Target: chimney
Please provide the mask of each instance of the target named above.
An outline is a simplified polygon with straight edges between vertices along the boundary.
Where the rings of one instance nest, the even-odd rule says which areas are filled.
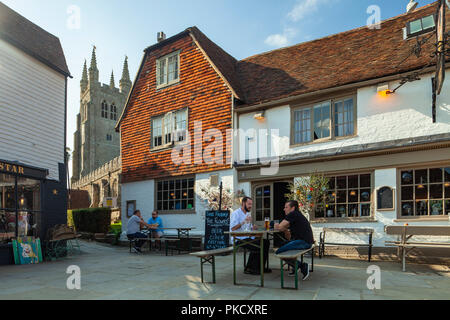
[[[158,32],[157,35],[157,41],[158,43],[166,39],[166,36],[164,32]]]
[[[417,1],[411,0],[410,1],[407,6],[406,12],[409,13],[414,11],[418,5]]]

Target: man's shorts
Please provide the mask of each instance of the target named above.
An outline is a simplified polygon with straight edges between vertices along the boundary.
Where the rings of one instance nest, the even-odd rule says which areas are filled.
[[[157,234],[159,236],[157,237],[161,237],[160,238],[164,236],[162,235],[164,235],[162,231],[151,231],[151,235],[152,237],[156,237]]]

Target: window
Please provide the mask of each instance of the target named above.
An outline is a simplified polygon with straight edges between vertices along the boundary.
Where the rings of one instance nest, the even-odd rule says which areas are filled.
[[[194,178],[184,178],[180,179],[161,180],[157,182],[157,186],[156,191],[157,195],[156,206],[158,210],[163,211],[174,211],[193,210],[195,209],[194,202]]]
[[[304,109],[302,110],[298,110],[294,112],[295,122],[295,133],[294,137],[295,143],[301,143],[310,142],[311,140],[311,109]]]
[[[400,180],[401,188],[400,192],[401,204],[400,212],[402,217],[417,216],[437,216],[450,215],[450,167],[442,167],[438,168],[416,169],[402,170],[400,174]]]
[[[160,117],[152,120],[152,127],[153,147],[157,147],[162,145],[162,117]]]
[[[176,52],[156,60],[156,67],[157,87],[166,86],[175,83],[179,81],[179,52]]]
[[[117,108],[113,102],[110,107],[111,114],[110,115],[110,119],[113,120],[117,120]]]
[[[112,135],[108,134],[106,136],[106,140],[108,141],[112,141]]]
[[[354,131],[353,114],[353,98],[337,101],[334,103],[335,121],[335,136],[340,137],[353,135]]]
[[[319,103],[311,107],[304,107],[293,110],[293,144],[302,144],[324,139],[331,139],[337,137],[345,137],[355,135],[355,97],[347,97],[349,98],[331,100]]]
[[[408,38],[412,37],[431,31],[435,28],[435,20],[434,15],[429,15],[431,16],[424,17],[420,19],[412,21],[407,23],[406,32],[407,30],[407,36]]]
[[[186,141],[187,129],[187,108],[174,112],[170,112],[166,114],[152,119],[152,148],[153,148],[165,145],[171,145],[172,143],[176,143]]]
[[[104,102],[103,100],[102,105],[102,118],[108,119],[108,106],[105,100]]]
[[[186,140],[187,124],[187,109],[183,109],[176,112],[175,117],[175,134],[174,138],[176,142],[181,142]]]
[[[316,208],[315,217],[318,218],[345,218],[349,217],[353,218],[360,217],[371,217],[372,191],[372,177],[370,173],[365,174],[359,174],[329,177],[328,200],[324,208],[322,204]]]
[[[40,223],[40,181],[6,174],[0,174],[0,242],[8,242],[12,237],[37,236]],[[17,203],[16,201],[17,194]]]

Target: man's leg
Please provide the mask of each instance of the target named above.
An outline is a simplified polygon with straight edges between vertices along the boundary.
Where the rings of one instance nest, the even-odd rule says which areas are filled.
[[[137,233],[133,236],[138,239],[146,239],[147,237],[146,235],[140,232]],[[136,242],[136,248],[140,250],[143,245],[146,242],[142,240],[140,240]]]
[[[249,257],[246,266],[246,271],[259,272],[259,249],[251,244],[247,243],[241,247],[245,248],[250,251]],[[244,240],[244,241],[253,243],[257,244],[253,238],[253,240],[249,238]],[[238,240],[238,244],[242,243],[242,241]]]

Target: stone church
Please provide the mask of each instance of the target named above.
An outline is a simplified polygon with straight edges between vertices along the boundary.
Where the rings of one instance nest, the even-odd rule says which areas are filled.
[[[90,207],[102,207],[104,198],[109,197],[117,198],[117,202],[112,206],[120,208],[120,174],[121,170],[120,151],[120,135],[115,130],[116,123],[122,112],[132,86],[129,74],[128,63],[126,57],[123,66],[122,76],[119,82],[119,89],[115,84],[114,73],[112,72],[109,85],[99,83],[99,72],[97,63],[95,47],[93,48],[89,70],[85,60],[80,87],[80,111],[77,117],[77,129],[74,135],[74,148],[72,160],[73,170],[71,185],[71,190],[86,190],[89,194]]]

